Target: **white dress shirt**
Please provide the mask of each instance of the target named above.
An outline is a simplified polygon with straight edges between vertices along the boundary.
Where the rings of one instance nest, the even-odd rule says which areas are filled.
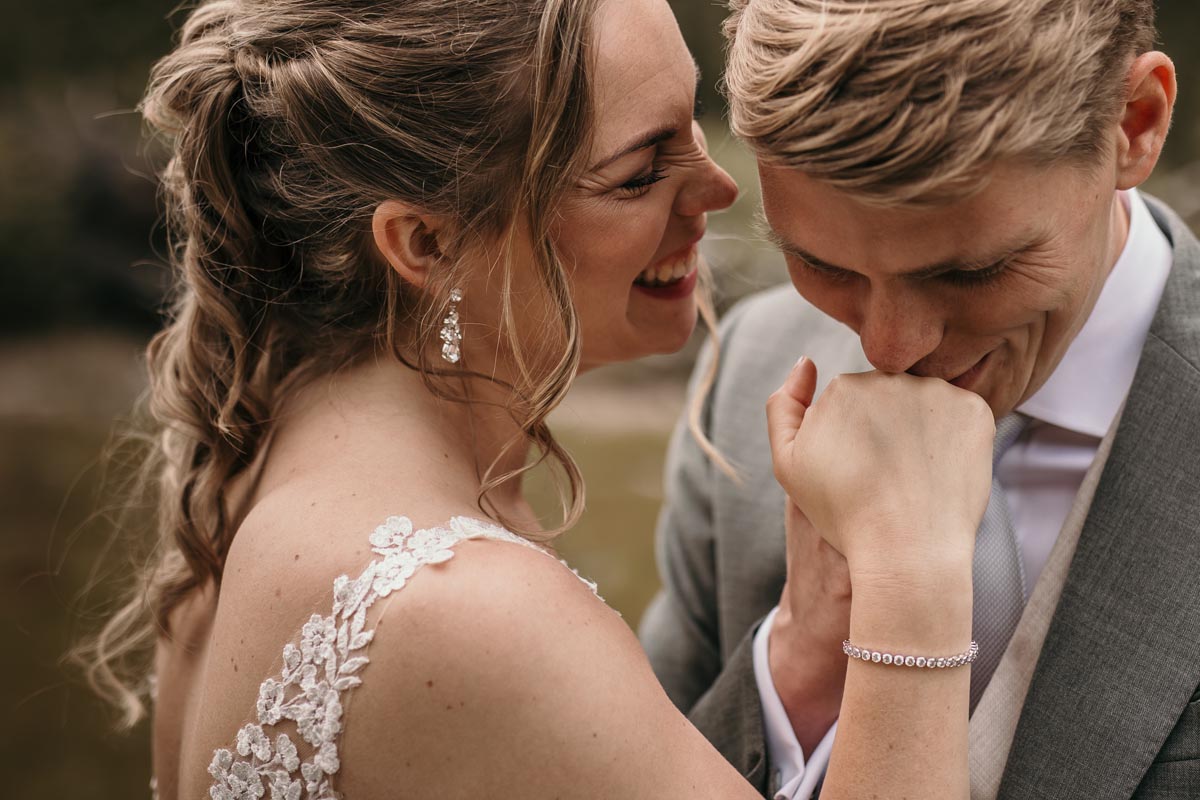
[[[1137,190],[1120,194],[1131,223],[1126,242],[1089,317],[1048,381],[1017,410],[1034,420],[996,466],[996,473],[1008,502],[1026,577],[1026,600],[1042,570],[1101,441],[1119,411],[1132,384],[1139,358],[1173,263],[1173,250]],[[809,800],[827,766],[837,726],[836,721],[807,759],[796,738],[770,674],[768,656],[769,635],[775,615],[774,609],[765,619],[752,643],[755,677],[762,705],[768,755],[778,774],[776,800]]]

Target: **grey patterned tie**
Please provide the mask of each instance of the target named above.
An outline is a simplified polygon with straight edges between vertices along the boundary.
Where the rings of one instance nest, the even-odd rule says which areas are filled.
[[[1031,419],[1013,412],[997,422],[993,454],[993,478],[989,502],[978,531],[973,562],[973,635],[979,646],[979,656],[971,667],[970,690],[970,709],[975,708],[1002,656],[1021,616],[1025,598],[1025,579],[1022,561],[1004,492],[995,474],[995,468],[1001,457],[1023,432]]]

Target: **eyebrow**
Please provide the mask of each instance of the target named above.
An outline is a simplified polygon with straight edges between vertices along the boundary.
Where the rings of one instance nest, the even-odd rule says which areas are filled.
[[[609,156],[603,159],[591,167],[592,172],[599,171],[627,155],[654,147],[678,135],[679,127],[672,125],[664,125],[650,131],[639,135]],[[693,57],[692,61],[696,79],[696,95],[698,96],[702,79],[700,67]]]
[[[921,280],[933,278],[950,273],[976,271],[1000,264],[1035,247],[1039,238],[1024,239],[1020,244],[999,249],[992,254],[981,257],[965,259],[958,258],[932,264],[904,272],[899,276]],[[771,243],[783,253],[797,258],[822,271],[849,273],[855,273],[855,270],[833,264],[819,258],[784,238],[773,229],[767,228],[766,236]]]

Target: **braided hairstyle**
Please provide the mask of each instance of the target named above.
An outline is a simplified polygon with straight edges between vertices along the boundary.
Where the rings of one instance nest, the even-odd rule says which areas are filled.
[[[171,156],[160,177],[176,285],[168,323],[149,345],[149,409],[155,430],[148,470],[155,497],[157,546],[130,599],[78,653],[96,690],[119,707],[125,727],[145,716],[141,687],[151,649],[173,609],[196,589],[219,581],[239,521],[227,518],[226,485],[262,454],[280,403],[303,384],[386,348],[420,372],[439,395],[466,402],[464,384],[435,369],[437,326],[471,243],[512,236],[518,221],[531,233],[536,270],[562,347],[555,358],[523,359],[508,295],[502,298],[501,332],[521,364],[509,411],[522,431],[509,447],[531,443],[561,468],[564,529],[582,512],[583,486],[576,465],[549,433],[545,417],[564,395],[579,365],[578,327],[566,277],[549,234],[556,204],[586,158],[590,109],[587,55],[594,0],[382,0],[208,0],[189,13],[175,48],[155,65],[141,110],[151,129],[166,138]],[[375,251],[369,229],[374,208],[394,198],[451,222],[443,262],[420,291],[402,282]],[[531,468],[499,475],[486,468],[478,502],[486,512],[488,493]]]

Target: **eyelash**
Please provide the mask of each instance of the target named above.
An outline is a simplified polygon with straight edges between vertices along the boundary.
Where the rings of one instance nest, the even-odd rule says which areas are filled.
[[[944,273],[939,279],[957,287],[979,287],[987,285],[1001,276],[1007,269],[1009,265],[1004,263],[994,266],[979,270],[960,271]],[[804,261],[797,259],[797,263],[807,271],[834,283],[848,283],[854,274],[840,271],[836,272],[816,267]]]
[[[632,179],[618,188],[618,193],[627,199],[635,198],[645,195],[652,186],[668,177],[667,172],[655,166],[650,172]],[[706,109],[701,97],[697,95],[695,102],[693,114],[694,119],[699,120],[705,115]]]
[[[810,273],[834,283],[847,283],[853,277],[853,273],[838,271],[832,271],[825,269],[819,268],[801,259],[796,259],[796,262],[806,271]]]
[[[628,198],[639,197],[645,194],[655,184],[663,180],[668,176],[665,170],[655,167],[648,173],[634,178],[618,188],[618,192]]]
[[[979,270],[959,271],[947,273],[940,277],[951,285],[961,287],[977,287],[987,285],[1002,275],[1008,267],[1007,262],[996,265]]]

